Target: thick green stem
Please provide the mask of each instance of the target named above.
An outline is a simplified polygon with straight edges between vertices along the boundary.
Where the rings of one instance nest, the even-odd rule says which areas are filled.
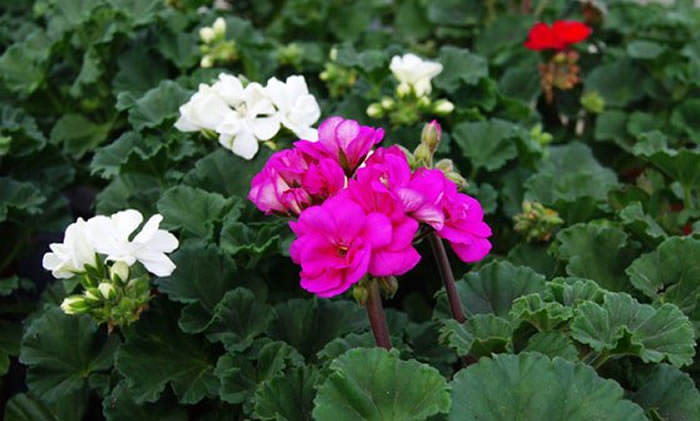
[[[391,342],[381,299],[378,282],[372,279],[368,286],[368,295],[366,303],[366,307],[370,324],[377,346],[382,347],[388,350],[391,349]]]
[[[447,295],[453,318],[460,323],[464,323],[466,320],[459,295],[457,291],[453,273],[449,261],[442,239],[438,237],[437,232],[432,232],[429,236],[430,244],[437,262],[439,270]]]

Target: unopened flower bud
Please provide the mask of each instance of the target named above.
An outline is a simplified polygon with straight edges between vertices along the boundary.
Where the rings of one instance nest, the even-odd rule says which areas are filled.
[[[440,115],[446,115],[451,113],[454,109],[454,104],[448,100],[444,99],[440,99],[433,104],[433,113]]]
[[[371,103],[367,108],[366,112],[369,117],[374,118],[380,118],[384,115],[384,111],[380,103]]]
[[[353,295],[357,303],[364,306],[366,304],[369,294],[369,293],[366,287],[362,283],[358,283],[354,285],[353,290]]]
[[[415,148],[413,155],[415,159],[416,165],[418,167],[423,167],[432,168],[432,160],[433,154],[428,146],[422,143]]]
[[[426,145],[429,148],[430,152],[434,154],[438,147],[440,142],[441,134],[441,128],[439,124],[436,120],[432,120],[431,122],[426,124],[423,128],[421,135],[421,143]]]
[[[147,292],[150,291],[150,285],[148,279],[143,277],[139,277],[133,279],[128,282],[126,288],[128,295],[132,296],[138,296]]]
[[[81,296],[75,295],[64,298],[60,306],[65,314],[79,314],[87,312],[89,310],[89,306],[85,298]]]
[[[438,161],[435,165],[436,168],[439,169],[445,173],[453,172],[455,168],[454,165],[453,161],[450,159],[445,158]]]
[[[98,289],[101,294],[105,299],[109,299],[110,300],[116,298],[117,294],[116,290],[112,284],[108,282],[103,282],[98,285]]]
[[[380,102],[381,106],[384,110],[391,110],[395,107],[395,102],[392,98],[388,97],[384,97]]]
[[[337,60],[337,56],[338,52],[337,48],[333,47],[334,48],[331,48],[329,52],[329,56],[330,60],[335,61]]]
[[[598,114],[603,112],[605,108],[605,101],[603,97],[596,91],[590,91],[581,96],[581,103],[586,110],[592,113]]]
[[[515,231],[525,235],[527,241],[550,241],[556,228],[564,222],[558,215],[556,211],[546,208],[540,203],[536,202],[524,201],[522,205],[522,213],[514,216],[515,227]]]
[[[419,108],[424,109],[428,109],[431,105],[431,101],[429,97],[426,96],[422,96],[418,98],[417,104]]]
[[[202,27],[199,32],[200,38],[203,42],[208,44],[209,43],[213,41],[216,36],[216,34],[213,28],[209,27]]]
[[[84,291],[83,295],[86,300],[90,302],[97,302],[102,301],[102,297],[100,291],[96,288],[88,288]]]
[[[212,27],[212,28],[214,32],[217,37],[223,37],[225,36],[226,28],[226,24],[225,20],[221,17],[220,17],[215,20],[215,21]]]
[[[469,186],[469,184],[465,178],[459,173],[455,171],[450,171],[445,174],[446,178],[451,181],[455,183],[458,187],[458,189],[463,191],[467,189]]]
[[[116,261],[110,268],[110,277],[113,282],[118,282],[125,283],[129,276],[129,266],[126,262],[120,261]]]
[[[212,56],[206,55],[204,56],[203,56],[200,62],[200,67],[205,68],[211,68],[213,65],[213,61],[211,57]]]
[[[397,278],[393,276],[385,277],[378,278],[379,285],[382,290],[387,298],[392,298],[396,293],[399,287]]]
[[[411,87],[406,83],[400,83],[397,87],[396,89],[396,93],[399,98],[403,98],[411,93]]]

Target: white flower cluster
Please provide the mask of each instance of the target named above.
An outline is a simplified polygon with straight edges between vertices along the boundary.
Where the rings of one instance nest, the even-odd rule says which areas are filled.
[[[217,133],[220,144],[245,159],[253,159],[259,148],[258,142],[268,140],[275,136],[282,125],[290,130],[301,139],[317,141],[317,130],[312,127],[320,117],[320,108],[314,96],[310,94],[305,80],[303,76],[290,76],[283,82],[273,77],[269,79],[265,87],[255,82],[248,83],[245,87],[240,79],[232,75],[221,73],[214,85],[200,84],[198,91],[179,109],[180,117],[174,125],[179,131],[188,132],[205,130]]]
[[[138,233],[130,240],[131,234],[142,224],[143,216],[138,210],[128,209],[114,214],[108,217],[100,215],[91,218],[86,221],[80,218],[74,223],[68,226],[65,232],[63,243],[54,243],[50,245],[51,252],[45,254],[42,262],[45,269],[50,270],[55,278],[66,279],[85,272],[87,266],[96,266],[97,254],[106,255],[106,261],[122,262],[130,266],[139,261],[148,271],[157,276],[169,276],[176,267],[166,254],[175,250],[178,246],[178,240],[173,234],[158,228],[163,216],[157,214],[152,216]]]
[[[404,96],[413,91],[418,98],[430,94],[432,90],[431,79],[441,73],[443,69],[443,65],[441,63],[425,60],[413,54],[409,53],[402,56],[394,56],[391,61],[390,65],[390,69],[399,82],[397,89],[398,96]]]

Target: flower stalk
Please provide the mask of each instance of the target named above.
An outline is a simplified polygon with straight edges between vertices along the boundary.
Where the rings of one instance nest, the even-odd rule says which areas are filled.
[[[368,293],[365,305],[371,327],[377,346],[382,347],[388,350],[392,348],[384,311],[381,300],[381,296],[378,283],[375,279],[370,281],[367,286],[367,291]]]
[[[443,242],[438,236],[436,232],[432,232],[428,237],[432,250],[437,262],[440,275],[447,294],[450,307],[453,319],[463,324],[466,320],[462,307],[461,301],[457,291],[454,276],[448,258]]]

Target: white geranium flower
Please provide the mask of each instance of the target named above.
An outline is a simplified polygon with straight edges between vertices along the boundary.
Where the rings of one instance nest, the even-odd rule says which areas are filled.
[[[219,134],[219,142],[234,153],[246,159],[253,159],[259,148],[258,142],[268,140],[275,136],[279,132],[280,122],[275,107],[266,95],[262,86],[257,83],[250,83],[245,89],[239,90],[240,80],[237,85],[233,80],[220,77],[220,81],[216,83],[221,87],[220,94],[226,98],[226,102],[233,107],[234,111],[225,117],[215,129]]]
[[[317,130],[311,127],[320,117],[321,113],[320,108],[314,96],[310,94],[305,80],[303,76],[294,75],[288,77],[285,84],[274,77],[268,80],[265,90],[267,94],[278,109],[281,123],[301,139],[314,141],[318,140],[318,135]]]
[[[198,131],[203,129],[214,130],[219,123],[232,111],[224,99],[211,87],[205,84],[200,84],[198,92],[193,95],[190,100],[179,108],[180,113],[180,117],[175,124],[176,128],[181,131],[186,132]]]
[[[140,232],[131,239],[131,235],[141,224],[143,217],[139,211],[132,209],[114,213],[111,217],[103,216],[96,216],[87,221],[88,231],[96,252],[107,255],[107,261],[121,261],[131,265],[137,261],[141,262],[148,271],[158,276],[169,276],[175,268],[174,264],[166,255],[178,247],[177,237],[166,231],[158,228],[163,218],[160,214],[153,215],[144,225]]]
[[[49,245],[51,252],[44,254],[42,264],[46,270],[50,270],[55,278],[62,279],[70,278],[78,273],[84,272],[86,265],[96,265],[96,256],[95,251],[89,237],[87,223],[81,217],[75,222],[67,227],[64,236],[63,243],[54,243]]]
[[[390,65],[390,69],[400,83],[399,88],[405,90],[406,86],[412,87],[418,97],[429,94],[432,90],[431,83],[431,79],[439,74],[444,69],[441,63],[424,60],[413,54],[410,53],[403,56],[394,56],[391,61]]]

